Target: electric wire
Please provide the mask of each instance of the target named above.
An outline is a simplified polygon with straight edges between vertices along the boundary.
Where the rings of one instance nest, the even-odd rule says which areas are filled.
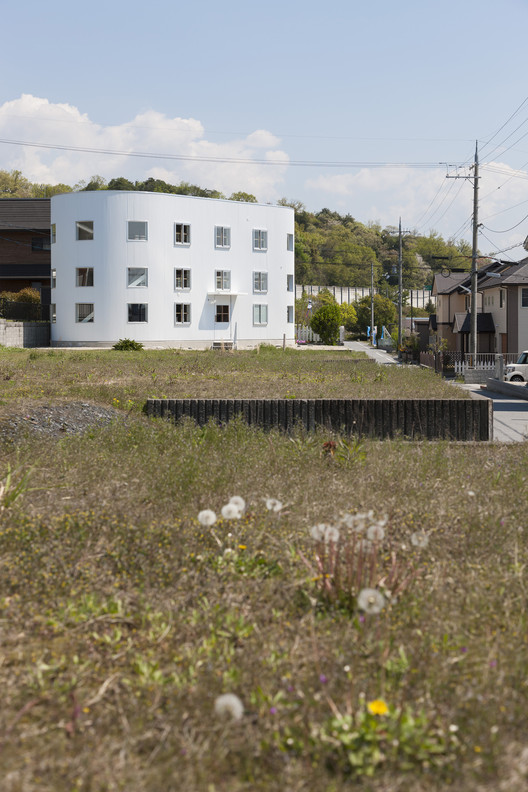
[[[212,163],[217,164],[270,165],[276,166],[317,167],[363,167],[430,168],[443,166],[441,162],[404,162],[406,163],[375,161],[323,161],[272,159],[235,157],[230,158],[226,157],[201,156],[174,154],[162,154],[151,152],[142,152],[101,149],[90,147],[71,146],[4,139],[0,139],[0,143],[17,146],[76,152],[140,158]]]

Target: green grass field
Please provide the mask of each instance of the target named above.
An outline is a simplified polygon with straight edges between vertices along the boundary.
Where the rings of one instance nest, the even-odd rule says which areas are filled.
[[[320,433],[287,435],[251,429],[237,421],[225,427],[170,424],[145,418],[140,410],[146,396],[289,396],[461,395],[433,375],[416,369],[381,369],[365,361],[354,363],[343,353],[261,351],[257,354],[0,351],[1,500],[0,527],[0,679],[4,693],[0,713],[0,787],[7,792],[144,792],[284,790],[298,792],[358,789],[388,792],[444,789],[520,792],[527,787],[528,757],[525,742],[527,701],[526,444],[363,441]],[[42,405],[74,405],[83,402],[114,409],[115,420],[104,426],[87,425],[83,434],[47,430],[29,420]],[[220,513],[234,495],[246,500],[244,512],[229,519]],[[214,510],[217,520],[210,526],[197,520],[201,510]],[[383,599],[362,601],[361,592],[372,587]],[[238,697],[220,714],[223,693]]]

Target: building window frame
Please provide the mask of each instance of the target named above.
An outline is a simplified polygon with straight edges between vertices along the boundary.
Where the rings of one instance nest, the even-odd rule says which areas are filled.
[[[145,324],[148,323],[148,303],[127,303],[127,323],[141,323]]]
[[[90,220],[83,221],[76,221],[76,241],[90,241],[94,239],[94,222]]]
[[[287,291],[289,292],[293,292],[294,290],[294,275],[292,274],[287,274]]]
[[[93,287],[94,283],[94,267],[80,267],[76,269],[75,273],[76,279],[76,287]]]
[[[76,323],[94,323],[94,303],[75,303],[75,319]]]
[[[288,305],[287,308],[287,323],[294,323],[294,306],[292,305]]]
[[[127,220],[127,241],[148,241],[148,221],[143,221]]]
[[[50,286],[51,290],[56,288],[57,278],[57,272],[55,268],[52,268],[51,271],[50,282]]]
[[[266,326],[268,323],[268,304],[253,304],[253,326]]]
[[[177,291],[190,291],[191,287],[191,270],[187,268],[174,268],[174,289]]]
[[[229,249],[231,246],[231,228],[226,226],[215,226],[215,248],[220,249]]]
[[[230,319],[230,308],[229,304],[215,304],[215,323],[229,323]]]
[[[51,244],[57,243],[56,242],[56,225],[54,222],[50,227],[50,232]]]
[[[191,225],[188,223],[174,222],[174,245],[180,246],[184,246],[188,247],[191,243]]]
[[[294,251],[294,234],[287,233],[287,251],[292,252]]]
[[[523,308],[528,307],[528,288],[524,286],[521,290],[521,307]]]
[[[259,293],[263,294],[268,292],[268,273],[263,271],[253,271],[253,293]]]
[[[175,303],[174,310],[174,319],[175,325],[189,325],[191,322],[191,303]]]
[[[52,323],[56,323],[56,304],[51,302],[50,307],[50,322]]]
[[[215,270],[215,283],[216,291],[230,291],[231,287],[231,270]]]
[[[127,288],[135,289],[138,288],[148,288],[148,267],[127,267]]]
[[[267,251],[268,247],[268,233],[266,229],[253,229],[253,251]]]

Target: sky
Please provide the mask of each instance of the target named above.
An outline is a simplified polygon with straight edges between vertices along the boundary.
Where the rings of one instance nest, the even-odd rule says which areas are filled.
[[[96,175],[142,180],[152,176],[174,184],[185,181],[229,195],[237,190],[252,193],[263,204],[285,197],[315,212],[325,207],[367,223],[395,226],[425,234],[435,231],[447,239],[471,241],[474,187],[472,167],[477,146],[479,157],[479,250],[506,260],[518,260],[526,255],[521,245],[528,235],[528,82],[526,78],[527,0],[366,0],[271,0],[261,3],[250,0],[149,0],[94,0],[80,7],[64,0],[24,0],[3,9],[3,37],[0,58],[0,170],[18,169],[33,182],[75,184]]]

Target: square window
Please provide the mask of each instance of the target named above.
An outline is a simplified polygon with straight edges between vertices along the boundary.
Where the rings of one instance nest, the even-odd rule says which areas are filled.
[[[76,221],[76,239],[81,241],[82,240],[93,240],[94,236],[94,225],[93,221]]]
[[[177,290],[189,290],[191,286],[191,269],[178,269],[178,268],[174,270],[174,288]]]
[[[78,303],[75,305],[76,315],[76,323],[94,323],[94,304],[82,303]]]
[[[176,303],[175,306],[175,324],[189,324],[191,320],[191,304],[186,304]]]
[[[229,305],[220,305],[216,304],[215,321],[217,323],[225,323],[229,322]]]
[[[266,325],[268,321],[268,306],[265,304],[254,304],[253,307],[253,325]]]
[[[253,250],[267,250],[267,231],[259,229],[253,229]]]
[[[128,304],[128,322],[141,323],[146,323],[148,320],[148,304]]]
[[[230,233],[231,229],[229,227],[217,226],[215,228],[215,247],[220,248],[230,248]]]
[[[293,323],[294,321],[294,306],[287,306],[287,322],[289,323]]]
[[[146,241],[148,238],[148,223],[145,221],[128,221],[128,240],[132,241],[136,241],[141,240]]]
[[[56,269],[51,269],[51,289],[55,289],[56,287]]]
[[[215,277],[216,286],[216,290],[221,290],[225,291],[230,290],[231,286],[231,272],[227,271],[217,270]]]
[[[52,303],[51,305],[50,303],[50,322],[52,323],[56,323],[56,304]]]
[[[294,290],[294,278],[293,274],[288,274],[287,277],[287,291],[293,292]]]
[[[148,268],[136,268],[128,267],[127,270],[127,286],[131,288],[148,287]]]
[[[293,251],[294,249],[294,235],[292,234],[287,234],[287,250],[289,251]]]
[[[91,266],[86,268],[76,268],[76,287],[90,287],[94,285],[93,270]]]
[[[522,288],[521,299],[521,306],[524,307],[528,307],[528,288]]]
[[[51,244],[56,243],[56,224],[51,224]]]
[[[174,225],[174,243],[177,245],[190,245],[190,224],[176,223]]]
[[[254,293],[267,293],[268,289],[268,272],[253,272],[253,289]]]

